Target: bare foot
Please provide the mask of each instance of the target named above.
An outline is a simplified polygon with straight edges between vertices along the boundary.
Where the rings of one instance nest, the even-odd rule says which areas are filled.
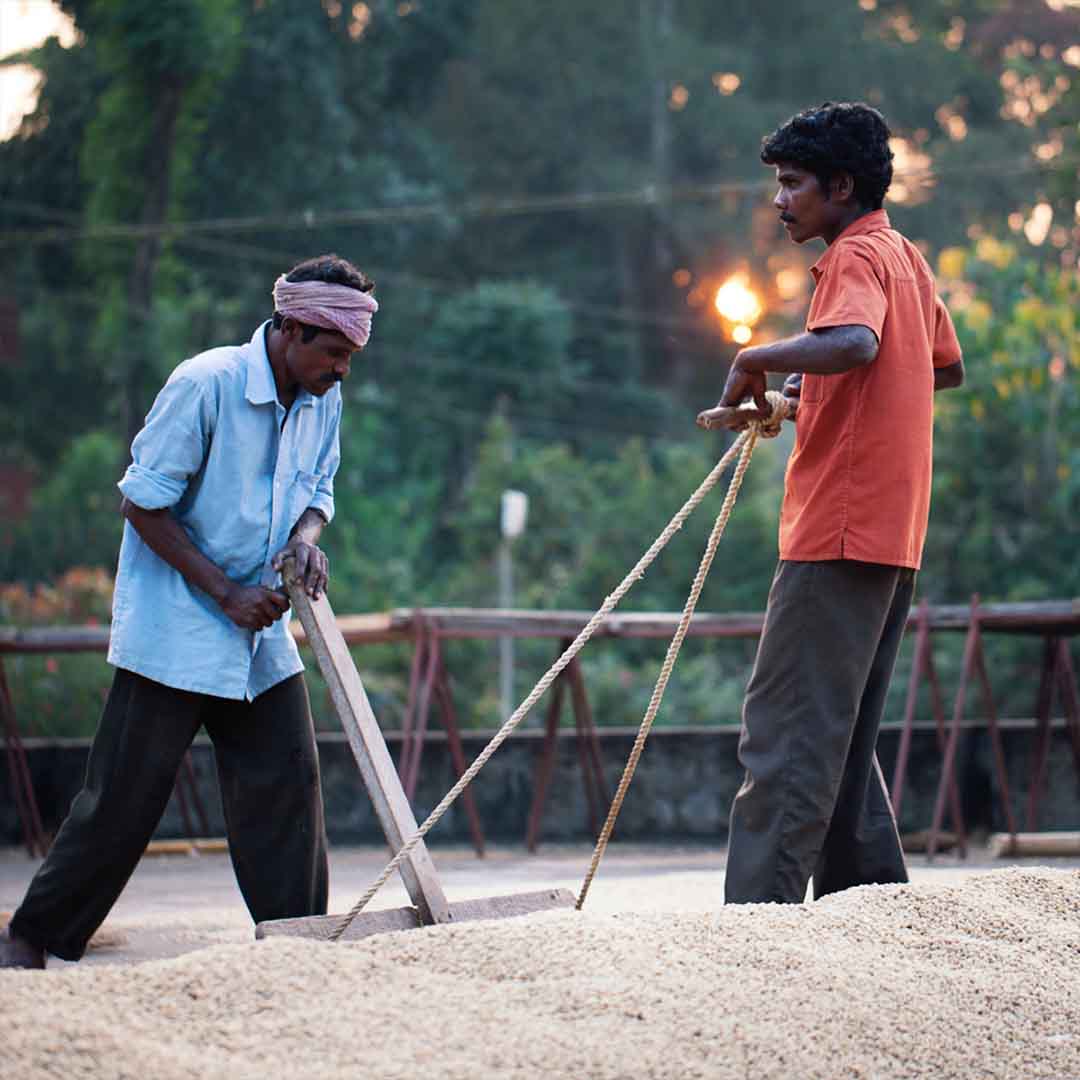
[[[12,935],[9,929],[5,929],[0,934],[0,969],[10,968],[33,969],[44,969],[46,964],[45,952],[20,937]]]

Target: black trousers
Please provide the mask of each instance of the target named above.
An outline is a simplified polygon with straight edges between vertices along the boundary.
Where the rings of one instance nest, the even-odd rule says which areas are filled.
[[[732,806],[725,885],[726,902],[803,902],[812,876],[815,898],[859,884],[905,882],[908,878],[895,821],[875,750],[885,700],[914,592],[915,571],[892,566],[841,560],[818,562],[780,562],[770,592],[762,636],[745,700],[738,756],[746,775]]]
[[[326,913],[328,886],[328,860],[318,760],[306,684],[300,673],[278,684],[248,703],[171,688],[118,668],[90,753],[85,781],[11,924],[12,932],[66,961],[79,959],[135,869],[167,805],[183,757],[200,727],[205,726],[214,746],[231,858],[239,886],[254,921]]]

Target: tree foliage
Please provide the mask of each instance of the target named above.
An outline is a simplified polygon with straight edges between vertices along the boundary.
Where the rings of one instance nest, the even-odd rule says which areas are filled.
[[[942,267],[950,276],[949,291],[967,361],[968,378],[964,389],[940,396],[937,418],[936,471],[929,554],[935,589],[944,596],[962,596],[978,591],[1003,599],[1043,599],[1080,593],[1080,575],[1075,554],[1080,535],[1080,471],[1080,350],[1077,322],[1080,292],[1076,274],[1043,267],[1016,254],[1014,247],[986,238],[969,250],[955,249],[942,252]]]
[[[30,589],[86,562],[110,566],[118,528],[115,487],[129,438],[170,369],[200,348],[245,340],[268,313],[271,281],[291,263],[317,251],[340,250],[376,278],[381,308],[374,337],[348,382],[337,519],[327,534],[339,611],[425,603],[492,603],[499,494],[510,485],[530,494],[530,526],[515,548],[522,605],[592,608],[618,581],[723,448],[691,425],[695,412],[715,400],[734,349],[709,302],[731,273],[746,272],[766,303],[759,338],[797,329],[807,307],[812,252],[791,248],[778,227],[759,139],[797,110],[825,99],[862,98],[883,108],[898,140],[892,220],[940,263],[966,351],[969,386],[940,398],[934,510],[923,587],[938,600],[1074,594],[1077,496],[1076,171],[1080,153],[1080,11],[1040,0],[897,0],[831,5],[615,0],[611,4],[298,0],[63,0],[81,35],[70,49],[48,41],[29,58],[42,73],[41,97],[15,137],[0,144],[0,265],[20,315],[21,361],[4,367],[8,391],[0,405],[0,458],[31,471],[39,481],[31,512],[0,557],[4,575]],[[761,608],[774,558],[784,450],[760,449],[703,601],[712,608]],[[634,607],[680,606],[711,523],[704,507],[633,595]],[[732,672],[706,650],[696,660],[717,684]],[[628,676],[614,659],[604,669],[614,688]]]

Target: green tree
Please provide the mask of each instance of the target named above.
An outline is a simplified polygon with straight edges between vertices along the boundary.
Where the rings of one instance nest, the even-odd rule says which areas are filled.
[[[986,238],[972,249],[943,252],[942,269],[952,277],[946,287],[964,351],[967,381],[963,389],[938,396],[935,456],[935,481],[926,578],[940,598],[961,599],[978,590],[990,600],[1033,600],[1074,595],[1080,590],[1080,576],[1075,555],[1080,536],[1080,452],[1075,435],[1080,429],[1080,361],[1077,315],[1080,305],[1080,286],[1075,273],[1048,268],[1017,254],[1012,246]]]
[[[145,405],[160,381],[160,366],[150,359],[164,351],[152,317],[162,238],[156,229],[180,214],[193,179],[190,166],[222,73],[232,61],[240,25],[237,0],[97,0],[76,6],[79,25],[95,45],[97,64],[106,82],[82,146],[81,167],[90,189],[85,212],[88,224],[130,222],[144,229],[130,245],[122,242],[84,250],[84,259],[97,280],[102,308],[95,335],[98,352],[111,358],[104,371],[117,390],[123,427],[128,443],[141,426]]]
[[[90,47],[80,43],[67,50],[52,38],[28,57],[41,72],[42,88],[34,111],[26,117],[16,135],[0,145],[0,228],[17,232],[0,250],[5,276],[3,295],[17,304],[22,357],[4,367],[6,392],[0,406],[0,456],[11,462],[45,471],[53,466],[71,438],[100,422],[100,366],[85,344],[94,321],[96,300],[74,251],[29,242],[17,235],[22,231],[65,227],[80,221],[88,188],[79,170],[79,151],[102,84]]]
[[[120,455],[119,439],[103,432],[90,432],[73,441],[47,479],[33,494],[30,515],[17,527],[11,548],[0,548],[0,570],[6,580],[40,581],[53,579],[73,565],[114,568],[122,529],[119,507],[120,496],[116,488],[116,463]]]
[[[499,412],[513,431],[511,463],[550,442],[588,466],[608,464],[612,520],[654,522],[635,495],[663,475],[672,442],[693,441],[693,411],[716,397],[731,350],[709,305],[713,288],[735,267],[749,268],[767,300],[766,334],[797,326],[808,297],[785,299],[774,286],[779,270],[803,270],[813,254],[786,245],[768,203],[769,177],[756,160],[759,137],[797,109],[828,97],[865,98],[885,109],[907,154],[927,154],[937,183],[898,192],[889,213],[929,250],[967,241],[970,229],[1003,236],[1009,214],[1025,259],[1075,265],[1075,63],[1080,13],[1034,1],[949,0],[822,6],[651,0],[534,6],[470,0],[431,4],[178,0],[66,0],[83,36],[71,50],[49,43],[33,57],[46,79],[39,105],[16,139],[0,145],[0,261],[23,314],[24,363],[6,371],[10,393],[0,407],[0,452],[50,476],[73,441],[96,429],[127,437],[169,368],[198,349],[244,338],[268,311],[270,280],[291,261],[317,250],[340,249],[374,274],[382,304],[376,336],[350,379],[340,495],[349,512],[335,522],[335,567],[357,601],[412,595],[437,600],[473,566],[461,525],[486,423]],[[139,236],[45,237],[42,229],[132,226]],[[1041,246],[1020,230],[1045,201],[1054,216]],[[611,525],[599,525],[598,553],[620,552]],[[979,475],[963,490],[980,499],[992,477]],[[676,604],[674,583],[648,602]],[[636,465],[625,444],[641,436]]]

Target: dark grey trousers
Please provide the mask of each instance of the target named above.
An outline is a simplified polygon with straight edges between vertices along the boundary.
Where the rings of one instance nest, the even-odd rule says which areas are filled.
[[[732,806],[725,884],[726,902],[803,902],[811,876],[816,897],[860,884],[908,881],[894,816],[874,749],[886,695],[913,596],[915,571],[891,566],[840,560],[817,562],[780,562],[770,592],[763,631],[745,701],[738,757],[746,775]]]
[[[118,668],[90,753],[85,781],[12,922],[11,932],[65,960],[79,960],[90,938],[111,909],[139,861],[167,805],[182,759],[199,729],[205,726],[214,746],[231,858],[241,892],[254,921],[327,913],[328,861],[317,751],[305,682],[301,674],[282,681],[249,703],[173,689]]]

